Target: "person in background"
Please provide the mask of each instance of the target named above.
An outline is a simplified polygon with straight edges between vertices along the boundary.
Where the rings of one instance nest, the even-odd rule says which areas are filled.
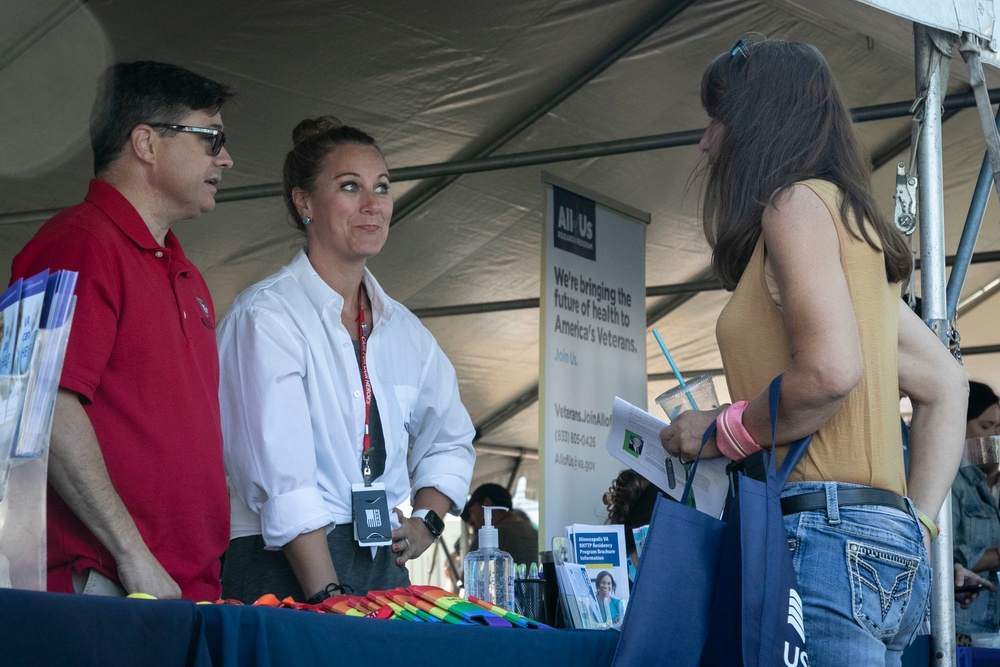
[[[733,404],[708,411],[684,411],[660,433],[666,452],[693,461],[707,427],[715,420],[718,427],[701,456],[740,459],[772,445],[767,389],[772,379],[783,373],[774,455],[783,459],[785,445],[813,433],[813,441],[782,493],[782,506],[803,608],[806,646],[811,667],[850,665],[896,665],[922,622],[931,587],[927,547],[937,532],[934,521],[960,462],[968,388],[965,374],[940,341],[900,298],[900,281],[910,274],[911,254],[903,237],[881,213],[870,190],[870,161],[853,128],[848,110],[825,59],[814,46],[780,40],[741,41],[712,61],[702,78],[702,102],[711,121],[699,146],[708,160],[703,219],[717,274],[733,295],[717,321],[717,337]],[[903,465],[898,390],[908,395],[913,405],[908,477]],[[867,595],[873,582],[899,582]],[[683,564],[670,564],[683,577]]]
[[[91,117],[90,132],[95,174],[84,202],[61,212],[44,224],[13,261],[12,281],[46,269],[78,271],[77,302],[53,418],[48,475],[50,484],[47,506],[48,591],[114,595],[139,592],[161,598],[218,599],[220,558],[226,547],[229,527],[218,396],[219,372],[212,298],[199,271],[186,257],[171,227],[212,210],[223,171],[232,167],[220,111],[231,95],[229,87],[173,65],[146,61],[112,65],[103,76]]]
[[[471,551],[478,549],[478,532],[485,524],[484,506],[508,508],[508,511],[491,511],[491,520],[498,532],[498,547],[511,555],[515,564],[526,564],[538,562],[539,546],[539,534],[527,514],[520,510],[514,509],[511,495],[502,485],[491,483],[485,483],[476,488],[467,502],[461,514],[462,520],[469,525],[473,532],[469,549]]]
[[[978,465],[967,465],[960,468],[952,484],[953,551],[956,564],[986,579],[990,585],[979,596],[963,606],[961,598],[955,614],[955,625],[958,645],[971,645],[971,634],[997,632],[1000,628],[1000,596],[995,591],[995,584],[1000,563],[1000,511],[997,499],[1000,492],[1000,463],[991,462]],[[971,380],[966,427],[966,439],[1000,435],[1000,399],[988,385]]]
[[[658,493],[658,489],[642,476],[628,468],[620,472],[604,495],[603,500],[608,512],[607,524],[619,524],[624,525],[629,578],[633,582],[639,561],[633,529],[649,526]]]
[[[420,555],[442,534],[444,514],[455,511],[468,492],[475,456],[471,443],[476,430],[460,400],[456,372],[430,332],[403,305],[388,296],[365,265],[387,241],[393,205],[388,170],[381,151],[369,134],[327,116],[301,121],[293,131],[293,147],[284,164],[284,198],[293,223],[305,236],[306,246],[282,270],[241,292],[219,327],[219,349],[224,378],[220,387],[226,466],[231,481],[232,537],[223,574],[224,596],[250,602],[267,593],[314,603],[346,590],[357,594],[409,585],[405,562]],[[414,510],[391,532],[391,547],[362,547],[354,537],[352,485],[383,483],[389,509],[410,502]]]

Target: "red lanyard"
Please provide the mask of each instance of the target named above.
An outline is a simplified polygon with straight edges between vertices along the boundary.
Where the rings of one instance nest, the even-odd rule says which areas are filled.
[[[364,315],[364,287],[359,285],[359,310],[357,319],[359,331],[360,353],[360,369],[364,387],[365,407],[365,424],[363,440],[362,466],[365,485],[371,485],[370,451],[371,447],[369,428],[372,397],[372,389],[366,365],[366,327]]]

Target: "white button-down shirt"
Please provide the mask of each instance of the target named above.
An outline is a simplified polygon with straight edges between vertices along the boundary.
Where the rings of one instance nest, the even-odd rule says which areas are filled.
[[[279,548],[302,533],[351,521],[351,484],[362,482],[361,457],[366,405],[352,339],[340,321],[344,299],[320,278],[302,250],[285,268],[241,293],[217,329],[221,369],[220,396],[225,459],[231,493],[233,538],[261,534],[268,548]],[[379,480],[385,484],[390,508],[403,503],[415,489],[434,487],[452,500],[454,512],[463,505],[468,492],[475,456],[473,448],[474,426],[460,400],[455,370],[428,330],[403,305],[389,298],[366,268],[363,282],[372,304],[373,325],[367,343],[366,363],[384,432],[386,451],[385,472]]]

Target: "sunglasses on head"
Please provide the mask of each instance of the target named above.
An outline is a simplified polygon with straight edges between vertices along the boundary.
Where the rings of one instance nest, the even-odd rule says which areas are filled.
[[[218,129],[181,125],[161,123],[147,123],[151,127],[168,129],[177,132],[193,133],[202,135],[207,139],[211,141],[211,156],[218,156],[226,142],[226,138],[224,132]]]
[[[736,42],[729,52],[730,58],[742,57],[740,64],[749,60],[751,53],[751,47],[753,43],[750,39],[742,38]]]

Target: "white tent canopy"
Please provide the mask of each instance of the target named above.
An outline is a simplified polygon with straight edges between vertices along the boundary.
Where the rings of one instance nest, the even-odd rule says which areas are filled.
[[[698,130],[708,122],[699,102],[700,76],[708,62],[746,32],[810,42],[825,53],[852,108],[911,101],[914,95],[913,27],[908,20],[850,0],[673,0],[512,0],[496,3],[386,0],[382,2],[222,0],[120,3],[109,0],[10,0],[0,10],[0,191],[0,278],[6,283],[11,259],[47,216],[38,212],[69,206],[83,197],[92,168],[86,130],[96,77],[109,62],[151,59],[173,62],[234,86],[239,96],[223,112],[234,168],[225,174],[216,211],[175,228],[188,254],[207,277],[220,317],[240,290],[286,263],[301,242],[286,223],[283,202],[274,194],[293,125],[305,117],[331,113],[376,137],[396,174],[413,176],[411,167]],[[478,172],[451,178],[396,179],[396,215],[386,250],[368,264],[387,291],[423,317],[456,367],[465,404],[480,430],[476,481],[505,480],[514,470],[529,477],[528,497],[535,497],[533,453],[537,452],[538,308],[543,202],[541,168],[652,214],[646,253],[648,288],[647,309],[683,371],[721,368],[713,324],[728,295],[718,289],[679,295],[661,287],[707,280],[709,252],[700,227],[698,186],[690,178],[700,159],[692,143],[678,147]],[[955,252],[985,147],[975,108],[946,113],[943,129],[946,252]],[[991,260],[971,265],[962,299],[986,290],[958,313],[963,347],[996,350],[1000,237],[995,204],[991,204],[975,250]],[[898,117],[858,125],[877,167],[875,185],[885,211],[891,214],[896,162],[909,159],[910,118]],[[652,339],[647,341],[650,399],[673,384],[668,367]],[[966,356],[969,376],[1000,385],[1000,351]],[[968,72],[956,53],[948,92],[968,92]],[[989,71],[990,88],[1000,85],[996,72]]]

